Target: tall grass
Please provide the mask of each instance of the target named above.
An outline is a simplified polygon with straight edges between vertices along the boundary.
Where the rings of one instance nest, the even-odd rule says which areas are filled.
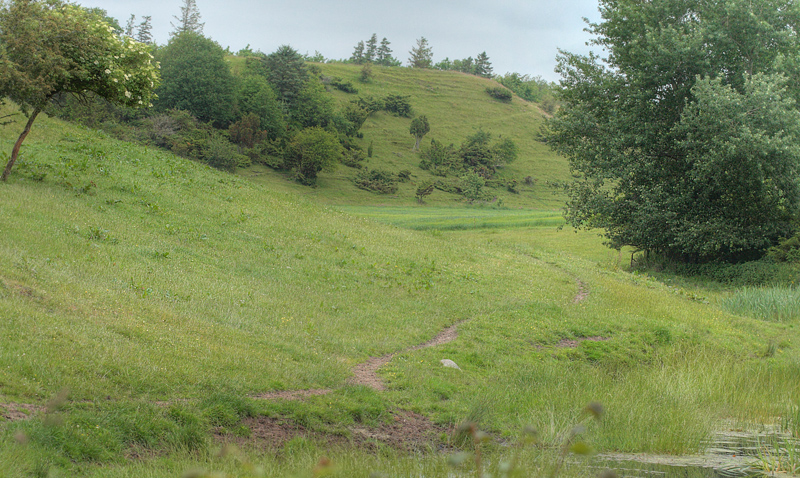
[[[774,287],[751,288],[747,287],[740,290],[720,301],[720,305],[725,309],[737,315],[749,316],[763,320],[778,322],[787,322],[800,318],[800,288]]]

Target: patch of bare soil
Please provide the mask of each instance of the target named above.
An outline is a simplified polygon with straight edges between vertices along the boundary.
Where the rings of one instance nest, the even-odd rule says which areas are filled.
[[[578,285],[578,291],[576,295],[573,300],[573,304],[577,304],[582,302],[588,297],[590,293],[588,284],[587,284],[579,279],[575,279]]]
[[[268,417],[248,418],[241,423],[252,431],[248,437],[241,437],[224,434],[220,429],[215,436],[220,443],[232,443],[239,447],[264,451],[280,449],[289,441],[297,437],[315,440],[334,445],[356,445],[360,447],[367,447],[380,443],[399,449],[413,451],[426,449],[437,442],[441,434],[448,432],[446,428],[434,425],[426,417],[407,411],[399,411],[393,414],[390,422],[376,427],[356,426],[349,428],[349,436],[316,432],[308,429],[292,420]]]
[[[268,392],[257,395],[251,396],[251,398],[262,400],[298,400],[312,396],[326,395],[332,392],[332,389],[310,389],[308,390],[292,390],[284,391]]]
[[[583,337],[572,339],[568,339],[564,338],[554,345],[544,345],[536,343],[530,342],[538,349],[543,349],[551,347],[558,349],[573,348],[577,348],[581,342],[588,341],[592,341],[596,342],[601,341],[606,341],[610,340],[610,337],[596,336],[591,337]]]
[[[385,390],[385,385],[382,380],[377,374],[377,370],[388,363],[397,353],[393,353],[378,357],[374,357],[363,363],[356,366],[353,370],[353,377],[349,382],[358,385],[363,385],[379,391]],[[422,344],[407,348],[403,352],[418,350],[444,344],[454,341],[458,337],[457,329],[458,323],[449,327],[438,334],[432,339]]]
[[[5,404],[0,404],[0,416],[9,421],[13,421],[24,420],[32,417],[36,412],[42,412],[46,409],[41,406],[26,404],[7,403]]]

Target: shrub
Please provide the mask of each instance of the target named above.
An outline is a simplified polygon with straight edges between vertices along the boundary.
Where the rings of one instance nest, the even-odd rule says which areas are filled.
[[[383,194],[394,194],[398,189],[396,176],[389,172],[382,170],[374,170],[365,170],[361,172],[355,177],[353,181],[356,186],[361,189],[377,192]]]
[[[337,89],[346,93],[354,94],[358,94],[358,89],[349,81],[344,80],[339,77],[334,77],[329,79],[328,83]]]
[[[509,102],[512,100],[513,94],[510,90],[504,87],[498,86],[493,87],[487,87],[485,92],[494,98],[505,102]]]
[[[416,197],[419,204],[424,204],[424,198],[428,196],[432,193],[435,188],[434,183],[430,182],[424,182],[417,187],[416,193]]]
[[[457,153],[453,144],[446,146],[442,143],[438,142],[432,138],[430,147],[421,151],[420,155],[422,159],[419,166],[421,169],[430,170],[438,175],[445,176],[448,170],[457,168],[459,160]]]
[[[784,239],[777,245],[770,248],[767,253],[768,258],[776,262],[789,262],[800,263],[800,233],[788,239]]]
[[[373,72],[372,67],[370,63],[367,63],[362,67],[360,75],[360,81],[364,83],[366,83],[370,82],[373,77]]]
[[[320,171],[333,169],[343,154],[344,150],[336,135],[318,127],[311,127],[298,132],[285,150],[285,162],[286,166],[294,169],[298,181],[306,185],[312,185],[316,184],[317,175]]]
[[[388,95],[383,99],[384,106],[384,110],[393,114],[403,117],[412,117],[412,110],[408,95]]]
[[[205,143],[201,153],[203,161],[215,168],[231,172],[235,171],[237,167],[246,167],[250,165],[250,159],[246,156],[239,153],[237,147],[219,134],[212,134]]]

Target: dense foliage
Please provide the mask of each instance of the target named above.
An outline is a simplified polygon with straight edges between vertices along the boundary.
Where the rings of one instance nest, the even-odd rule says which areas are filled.
[[[1,178],[6,180],[17,158],[20,147],[39,112],[50,104],[56,96],[67,94],[84,95],[91,92],[113,103],[136,108],[149,106],[159,79],[158,68],[146,46],[129,38],[119,36],[116,30],[95,13],[57,0],[45,2],[16,1],[0,4],[0,97],[8,97],[26,111],[31,111],[28,123],[14,146],[10,159]]]
[[[608,51],[607,59],[563,53],[559,60],[563,108],[549,124],[548,141],[559,152],[568,157],[576,179],[568,188],[567,220],[576,227],[603,228],[612,247],[631,246],[683,261],[741,260],[756,257],[782,237],[791,236],[800,206],[798,171],[800,160],[800,115],[797,110],[800,42],[800,8],[790,0],[737,1],[659,0],[644,3],[632,0],[601,1],[602,22],[588,28],[597,37],[594,43]]]
[[[519,153],[516,143],[511,138],[500,138],[492,143],[492,134],[482,130],[478,130],[464,141],[458,149],[452,144],[446,146],[432,138],[430,147],[422,151],[420,168],[430,170],[434,174],[441,176],[446,176],[450,173],[469,174],[470,184],[478,184],[471,175],[477,175],[484,179],[491,179],[496,174],[497,169],[516,160]],[[481,187],[485,184],[481,183]]]
[[[235,95],[234,78],[224,59],[225,52],[220,45],[198,33],[187,31],[175,35],[166,46],[158,51],[158,58],[161,63],[163,82],[158,91],[159,98],[156,104],[158,110],[181,109],[189,112],[203,122],[213,122],[218,126],[226,126],[233,120],[234,114],[233,110]]]

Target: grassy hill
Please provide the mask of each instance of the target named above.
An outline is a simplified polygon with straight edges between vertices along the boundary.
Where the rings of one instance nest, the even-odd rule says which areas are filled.
[[[350,82],[358,89],[358,94],[349,94],[330,88],[339,102],[348,102],[360,96],[384,97],[391,94],[409,96],[415,115],[427,115],[432,129],[422,141],[423,148],[428,147],[432,138],[447,145],[453,143],[457,146],[479,129],[492,133],[493,137],[510,137],[520,148],[519,159],[505,167],[497,176],[501,179],[518,179],[521,194],[513,194],[500,187],[490,191],[509,207],[530,207],[542,209],[559,209],[563,203],[563,198],[555,197],[552,190],[546,186],[548,181],[562,181],[568,178],[568,164],[535,139],[542,125],[543,116],[537,105],[516,97],[509,103],[498,101],[485,92],[486,86],[499,86],[495,81],[463,73],[373,66],[373,77],[367,84],[359,81],[361,66],[344,64],[317,64],[325,77],[337,77]],[[409,133],[410,119],[380,111],[372,114],[361,129],[364,137],[357,142],[366,150],[373,143],[374,155],[362,164],[371,169],[379,168],[396,173],[403,170],[412,171],[412,182],[401,183],[398,192],[390,197],[356,189],[351,181],[357,170],[341,166],[333,173],[322,173],[317,188],[313,190],[290,184],[279,184],[280,189],[290,190],[336,204],[413,204],[417,185],[420,181],[440,179],[419,168],[420,154],[413,151],[414,139]],[[281,176],[264,167],[255,167],[242,174],[274,185]],[[463,198],[437,190],[425,201],[432,205],[454,205]],[[533,186],[524,186],[523,181],[529,175],[537,181]]]
[[[725,422],[740,427],[773,423],[798,433],[800,357],[797,315],[765,316],[725,306],[735,291],[692,289],[624,271],[624,257],[603,247],[595,235],[556,229],[555,200],[541,185],[505,200],[506,205],[536,209],[455,209],[455,197],[435,194],[430,209],[415,205],[408,185],[393,199],[345,188],[350,171],[342,167],[311,191],[272,173],[231,175],[149,148],[120,142],[100,133],[42,117],[31,133],[9,183],[0,185],[0,414],[0,476],[179,476],[194,468],[246,476],[311,476],[322,455],[335,463],[334,476],[369,476],[373,470],[395,475],[448,476],[447,456],[464,444],[449,433],[467,419],[501,441],[486,446],[492,473],[516,452],[512,444],[527,424],[536,428],[544,446],[519,450],[519,462],[527,475],[539,475],[555,464],[566,433],[581,420],[587,424],[585,439],[604,451],[692,453]],[[363,91],[414,92],[414,107],[431,118],[433,138],[455,142],[478,126],[517,138],[525,153],[504,174],[564,179],[566,166],[535,143],[520,138],[542,119],[533,105],[496,103],[474,86],[486,81],[456,74],[382,69]],[[380,114],[367,121],[364,141],[374,141],[376,154],[370,163],[403,170],[416,164],[406,119]],[[426,455],[410,455],[383,439],[410,421],[424,425],[434,444]],[[351,381],[360,363],[394,353],[377,372],[387,389],[381,391]],[[602,422],[585,422],[582,410],[591,401],[600,401],[606,410]],[[21,126],[17,123],[0,128],[0,151],[8,151]],[[455,324],[454,341],[415,349]],[[327,74],[355,75],[351,66],[323,65]],[[587,476],[578,461],[566,467],[560,476]],[[224,443],[239,443],[241,453],[218,452]],[[442,358],[456,362],[462,371],[441,366]],[[452,473],[472,477],[468,463]],[[457,119],[468,112],[481,117],[469,122]]]

